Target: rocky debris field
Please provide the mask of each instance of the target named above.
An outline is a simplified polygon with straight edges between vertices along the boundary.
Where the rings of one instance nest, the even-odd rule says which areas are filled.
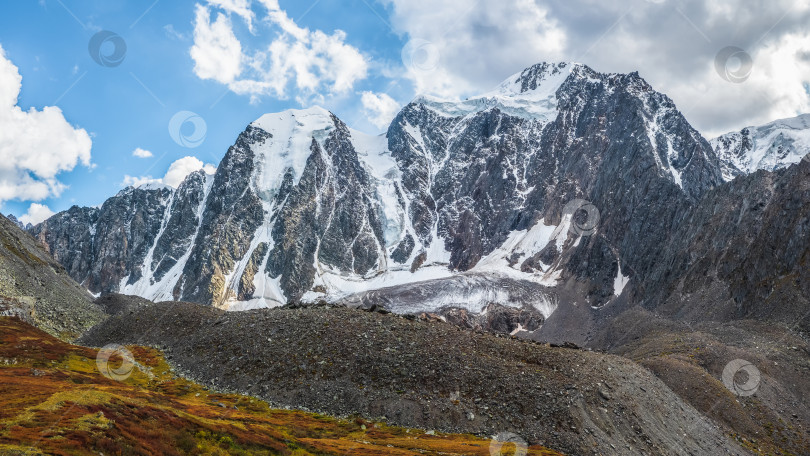
[[[509,435],[503,435],[497,441],[488,437],[440,433],[394,427],[356,417],[350,420],[291,410],[275,410],[256,398],[216,392],[175,375],[159,350],[134,345],[101,351],[67,344],[15,318],[0,318],[0,455],[9,456],[72,455],[246,456],[344,456],[383,455],[394,456],[487,456],[492,448],[515,448]],[[557,452],[537,446],[520,447],[524,456],[562,456]],[[124,365],[124,355],[133,363]],[[108,367],[99,369],[99,360]]]
[[[697,322],[673,321],[640,308],[632,308],[620,314],[594,336],[593,345],[633,360],[649,369],[683,399],[722,426],[739,441],[759,454],[782,454],[787,455],[810,454],[810,410],[807,406],[810,398],[810,337],[797,330],[798,322],[791,327],[759,320],[741,320],[723,323],[707,321]],[[736,395],[723,383],[724,369],[735,360],[741,360],[755,368],[753,375],[741,372],[733,377],[735,384],[746,385],[744,394]]]
[[[285,305],[284,309],[343,308],[348,308],[381,313],[396,313],[410,320],[431,321],[440,321],[452,324],[462,329],[486,332],[503,335],[513,335],[526,339],[534,339],[545,320],[545,316],[534,306],[527,304],[517,307],[492,302],[483,307],[480,312],[474,312],[466,308],[449,305],[437,307],[432,311],[425,311],[418,309],[409,309],[413,312],[403,312],[403,309],[392,309],[390,303],[383,301],[365,301],[361,302],[345,301],[340,301],[336,303],[329,303],[325,301],[319,301],[314,303],[294,303]]]
[[[533,444],[539,444],[571,454],[667,454],[680,455],[749,454],[644,368],[622,357],[463,330],[451,324],[413,320],[392,314],[340,308],[281,309],[228,313],[209,307],[186,303],[139,304],[133,301],[116,306],[119,312],[86,334],[80,343],[98,347],[111,343],[143,344],[161,347],[178,372],[213,388],[253,395],[278,406],[301,408],[338,416],[356,414],[402,426],[490,435],[512,431]]]
[[[0,315],[17,316],[35,324],[49,333],[64,339],[73,339],[105,317],[103,311],[92,302],[92,296],[72,280],[65,271],[64,267],[57,262],[29,235],[20,229],[18,225],[4,216],[0,216],[0,302]]]
[[[673,317],[657,309],[648,309],[628,303],[625,295],[606,306],[596,309],[574,302],[570,295],[561,294],[558,308],[536,334],[537,339],[559,343],[570,341],[592,349],[625,357],[647,368],[684,400],[725,429],[725,433],[759,454],[796,455],[810,454],[810,354],[810,335],[802,329],[810,313],[787,324],[762,318],[749,318],[718,322],[708,318]],[[727,365],[741,359],[756,368],[749,395],[735,395],[722,379]],[[683,307],[696,314],[696,309],[717,306],[728,295],[724,289],[707,297],[681,299],[687,304]],[[745,384],[750,377],[741,372],[733,381]]]

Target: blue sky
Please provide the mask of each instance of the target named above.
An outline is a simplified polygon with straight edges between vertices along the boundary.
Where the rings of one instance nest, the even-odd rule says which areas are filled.
[[[753,5],[731,0],[437,0],[24,0],[2,2],[0,15],[0,211],[20,216],[33,208],[40,215],[78,205],[98,205],[125,185],[155,179],[168,183],[190,167],[217,164],[245,126],[265,113],[319,104],[330,110],[352,127],[367,132],[380,132],[401,106],[421,92],[453,99],[483,92],[526,67],[542,61],[577,61],[603,72],[640,72],[656,89],[670,95],[690,122],[707,137],[810,111],[810,29],[810,3],[791,0],[773,0]],[[97,64],[89,49],[92,38],[104,30],[114,33],[127,45],[122,63],[114,67]],[[168,131],[172,117],[188,111],[205,124],[204,139],[191,149],[174,140]],[[742,50],[752,61],[742,81],[722,76],[715,61],[729,45]],[[107,40],[94,56],[106,56],[115,49],[114,40]],[[194,125],[187,121],[174,137],[196,133]],[[15,107],[10,104],[18,89],[17,72],[23,78]],[[150,152],[142,157],[132,155],[136,148]]]
[[[301,106],[294,98],[282,99],[270,95],[251,101],[249,96],[234,94],[221,84],[197,77],[193,71],[194,63],[189,54],[193,34],[194,2],[165,0],[154,3],[116,0],[75,1],[63,0],[64,6],[53,0],[4,2],[0,16],[0,44],[23,78],[18,104],[24,110],[56,105],[61,108],[67,121],[86,130],[92,137],[92,168],[77,165],[73,171],[61,174],[59,180],[70,187],[60,195],[40,201],[56,212],[74,204],[97,205],[121,189],[124,176],[162,176],[173,161],[192,154],[204,162],[217,164],[244,127],[262,114]],[[322,0],[307,14],[308,3],[292,1],[283,3],[291,17],[299,18],[300,25],[330,31],[338,28],[346,31],[348,44],[374,42],[376,46],[362,49],[374,59],[398,61],[402,40],[362,1]],[[173,142],[168,130],[168,122],[177,111],[193,111],[205,120],[207,131],[203,144],[191,150]],[[88,41],[101,29],[115,32],[125,40],[127,49],[123,63],[116,67],[106,67],[96,64],[88,51]],[[329,109],[361,129],[375,131],[359,113],[359,97],[349,93],[330,99]],[[388,90],[390,81],[374,77],[356,84],[355,90]],[[0,210],[5,213],[24,214],[30,201],[7,201]],[[242,39],[261,41],[272,31],[258,29],[254,38],[245,30]],[[138,147],[154,153],[152,158],[137,158],[131,154]],[[398,90],[398,96],[407,96],[408,89]],[[377,5],[378,12],[385,14],[384,7]]]

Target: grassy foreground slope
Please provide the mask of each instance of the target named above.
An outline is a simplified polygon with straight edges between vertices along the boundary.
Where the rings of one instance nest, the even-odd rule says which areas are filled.
[[[0,317],[0,455],[60,455],[98,454],[109,455],[220,455],[275,454],[301,456],[312,455],[461,455],[489,455],[491,440],[468,435],[450,435],[397,428],[360,419],[344,420],[297,411],[271,409],[265,402],[246,396],[219,394],[174,375],[160,352],[154,349],[136,346],[128,346],[136,365],[122,382],[101,375],[97,362],[98,350],[67,344],[15,318]],[[557,455],[561,454],[535,446],[528,449],[528,455]],[[109,368],[116,371],[124,360],[112,356]],[[514,444],[505,443],[500,454],[514,454]]]

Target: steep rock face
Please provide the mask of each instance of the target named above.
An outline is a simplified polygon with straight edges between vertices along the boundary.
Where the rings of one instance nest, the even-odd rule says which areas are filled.
[[[90,278],[90,287],[100,289],[102,293],[114,291],[116,283],[126,285],[133,284],[141,277],[144,260],[160,229],[164,212],[170,198],[170,191],[166,189],[150,191],[136,189],[130,192],[122,192],[113,204],[105,203],[99,212],[95,227],[95,244],[93,273]]]
[[[274,225],[272,235],[275,245],[270,253],[266,268],[271,278],[280,278],[280,285],[286,296],[297,299],[306,291],[300,284],[313,283],[318,268],[328,268],[362,276],[377,268],[384,267],[383,236],[375,190],[371,177],[360,162],[349,130],[341,121],[330,115],[331,125],[322,144],[313,138],[311,152],[300,180],[286,197],[286,203],[279,214],[279,222]]]
[[[194,242],[200,223],[200,210],[208,190],[207,175],[202,171],[197,171],[188,176],[173,195],[168,211],[164,218],[165,223],[158,238],[151,256],[151,262],[146,261],[144,265],[154,271],[154,280],[159,281],[178,264]]]
[[[59,263],[63,265],[73,279],[88,288],[87,281],[95,264],[94,235],[99,210],[95,208],[85,208],[74,206],[67,210],[57,214],[30,230],[30,231]]]
[[[737,132],[732,132],[713,139],[711,143],[721,161],[724,179],[728,181],[736,177],[754,172],[761,169],[771,171],[784,168],[799,161],[810,152],[810,114],[805,114],[798,117],[778,120],[762,126],[755,126],[747,127]]]
[[[644,305],[680,317],[723,321],[747,318],[778,320],[790,325],[801,324],[804,329],[810,328],[810,323],[806,319],[810,303],[810,270],[807,266],[810,259],[810,160],[806,159],[795,165],[775,172],[760,171],[739,178],[710,192],[680,224],[668,244],[663,246],[661,259],[642,279],[648,286]]]
[[[716,157],[708,143],[686,121],[668,98],[656,92],[637,75],[602,75],[584,66],[542,64],[527,70],[502,85],[497,92],[458,104],[423,99],[411,104],[398,116],[388,133],[390,149],[403,172],[402,185],[409,200],[409,214],[418,244],[413,251],[427,250],[436,242],[442,243],[451,268],[466,271],[485,263],[549,276],[586,278],[595,283],[592,292],[596,305],[613,295],[613,284],[622,260],[632,269],[646,267],[654,261],[657,248],[668,237],[674,222],[706,191],[722,182]],[[577,198],[590,201],[601,214],[596,231],[575,246],[567,233],[572,214],[565,214],[565,204]],[[541,227],[567,227],[553,234],[558,242],[554,248],[548,238],[518,251],[513,247]],[[428,255],[426,264],[439,263],[442,255]],[[528,231],[522,240],[513,238],[515,232]],[[635,242],[642,235],[646,242]]]
[[[719,163],[710,145],[690,126],[667,97],[655,91],[636,74],[602,74],[579,64],[539,64],[511,77],[492,92],[460,102],[421,97],[401,110],[384,136],[372,137],[352,130],[328,111],[317,108],[266,115],[250,125],[230,148],[213,178],[192,174],[178,190],[131,189],[115,197],[98,210],[72,208],[33,229],[75,277],[96,293],[119,291],[156,299],[181,299],[235,309],[271,306],[298,300],[341,299],[355,293],[468,274],[489,275],[498,280],[528,281],[544,287],[575,281],[587,283],[587,297],[591,305],[601,305],[620,293],[630,276],[654,263],[660,246],[701,195],[722,182]],[[83,262],[82,249],[92,251],[92,260]]]
[[[225,276],[235,267],[235,262],[246,254],[254,232],[263,220],[262,206],[258,197],[251,187],[251,177],[255,170],[251,145],[265,141],[268,137],[267,133],[249,126],[239,137],[235,145],[230,148],[213,178],[211,189],[205,201],[198,232],[189,257],[175,288],[176,297],[201,302],[220,304],[225,298]]]
[[[133,295],[148,296],[152,299],[165,300],[176,299],[179,295],[175,286],[186,265],[199,230],[203,203],[210,188],[212,179],[201,170],[188,175],[177,189],[161,188],[161,192],[170,192],[164,204],[154,210],[157,219],[152,225],[154,232],[150,237],[151,241],[139,267],[117,291]]]
[[[32,234],[43,242],[55,258],[66,267],[72,278],[94,293],[107,293],[116,291],[139,280],[142,274],[142,266],[161,228],[163,216],[172,194],[169,188],[151,189],[128,188],[106,201],[99,209],[74,207],[47,220],[31,230]]]

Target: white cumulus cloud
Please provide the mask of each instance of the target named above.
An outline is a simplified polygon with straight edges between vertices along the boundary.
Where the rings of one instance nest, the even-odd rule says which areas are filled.
[[[208,0],[209,4],[217,7],[229,13],[235,14],[241,17],[246,23],[249,29],[253,32],[253,22],[255,19],[255,15],[251,9],[251,0]]]
[[[44,204],[32,203],[29,207],[27,213],[19,217],[19,221],[25,224],[30,224],[35,225],[44,221],[56,213]]]
[[[161,178],[154,178],[150,176],[135,176],[125,175],[122,185],[138,187],[146,185],[153,185],[158,186],[163,185],[175,188],[179,187],[188,175],[196,171],[202,170],[209,174],[214,174],[216,170],[216,166],[212,164],[205,164],[200,160],[195,157],[187,156],[173,162],[170,166],[166,174]]]
[[[356,82],[367,77],[369,64],[366,58],[359,50],[345,42],[346,33],[339,30],[329,33],[298,26],[280,7],[277,0],[260,0],[258,9],[263,13],[262,22],[266,27],[262,31],[267,37],[263,45],[254,50],[245,51],[241,42],[236,36],[231,20],[234,15],[240,17],[250,29],[254,29],[254,4],[247,0],[209,0],[205,5],[197,4],[194,25],[194,44],[191,49],[191,56],[195,63],[195,74],[202,79],[210,79],[226,85],[237,94],[250,95],[252,99],[266,94],[286,99],[296,90],[296,97],[300,100],[313,96],[344,93],[352,89]],[[215,17],[212,23],[212,13]]]
[[[228,85],[233,84],[238,76],[242,71],[242,61],[243,57],[241,44],[234,34],[230,18],[225,13],[218,13],[214,22],[210,22],[210,9],[198,4],[196,8],[194,36],[194,43],[190,51],[191,56],[195,63],[194,71],[196,75],[202,79],[210,79]]]
[[[132,153],[133,156],[139,158],[149,158],[153,157],[153,153],[151,151],[140,148],[136,148]]]
[[[489,90],[508,76],[543,60],[556,61],[564,55],[567,37],[562,25],[551,15],[546,3],[530,0],[504,0],[496,2],[473,2],[466,0],[382,0],[393,8],[392,24],[410,43],[403,51],[404,76],[413,81],[416,91],[451,98],[456,98]]]
[[[57,178],[60,173],[72,171],[78,164],[91,167],[91,138],[84,129],[76,128],[67,121],[59,107],[45,107],[40,111],[32,108],[26,112],[16,105],[23,81],[18,69],[6,56],[0,45],[0,133],[0,204],[9,200],[38,201],[51,197],[58,197],[67,187]]]
[[[401,106],[391,97],[385,93],[379,94],[367,91],[361,94],[361,102],[367,118],[371,124],[380,129],[386,128],[397,114]]]

